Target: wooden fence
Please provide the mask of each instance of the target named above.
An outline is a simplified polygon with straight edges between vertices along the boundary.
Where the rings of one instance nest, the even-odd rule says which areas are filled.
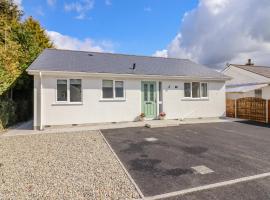
[[[270,100],[265,100],[260,98],[248,97],[247,98],[243,98],[235,100],[227,99],[226,102],[226,116],[229,117],[233,117],[255,121],[262,122],[266,123],[269,122],[270,116],[270,106]]]
[[[235,105],[235,100],[229,99],[227,99],[226,102],[226,116],[228,117],[235,118],[235,107],[236,103]]]

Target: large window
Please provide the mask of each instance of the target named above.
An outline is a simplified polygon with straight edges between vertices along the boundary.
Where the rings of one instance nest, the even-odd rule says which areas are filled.
[[[103,84],[102,88],[103,94],[103,98],[113,98],[113,81],[111,80],[103,80]]]
[[[67,80],[57,80],[57,101],[67,101]]]
[[[123,81],[115,81],[115,97],[118,98],[123,98],[124,96],[124,85]]]
[[[81,80],[79,79],[70,79],[70,102],[81,102]]]
[[[82,100],[82,94],[81,83],[81,79],[58,79],[57,82],[57,102],[81,102]]]
[[[184,97],[191,97],[191,83],[184,83]]]
[[[124,82],[122,81],[107,80],[103,80],[102,83],[102,98],[105,99],[119,99],[124,98]]]
[[[201,97],[208,97],[208,92],[207,83],[201,83]]]
[[[198,82],[192,82],[192,98],[200,98],[200,83]]]
[[[189,83],[184,83],[184,97],[187,98],[192,98],[196,99],[201,98],[207,98],[208,96],[208,90],[207,83],[193,82],[192,83],[188,82]]]
[[[262,98],[262,89],[256,89],[255,92],[255,97],[258,98]]]

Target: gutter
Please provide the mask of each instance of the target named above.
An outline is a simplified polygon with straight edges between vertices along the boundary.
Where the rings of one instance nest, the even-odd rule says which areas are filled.
[[[42,71],[43,75],[48,75],[55,76],[60,75],[75,76],[94,77],[114,77],[133,78],[145,78],[168,79],[174,79],[179,80],[177,79],[184,80],[203,80],[220,81],[224,81],[231,80],[231,78],[225,75],[221,78],[209,77],[205,77],[185,76],[180,76],[152,75],[129,74],[125,74],[105,73],[99,73],[79,72],[59,71]],[[27,70],[28,74],[33,75],[38,75],[40,71],[38,70]]]

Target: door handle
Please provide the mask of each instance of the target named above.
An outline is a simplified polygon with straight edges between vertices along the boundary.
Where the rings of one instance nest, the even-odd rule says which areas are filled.
[[[151,104],[151,102],[146,102],[146,104]]]

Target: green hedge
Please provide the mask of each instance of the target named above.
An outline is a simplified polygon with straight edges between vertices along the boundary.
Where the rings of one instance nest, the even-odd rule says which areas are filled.
[[[15,102],[5,99],[0,99],[0,130],[5,128],[9,125],[11,125],[15,123],[17,119],[16,118],[16,113],[15,115],[16,110],[16,106]]]
[[[31,118],[32,116],[32,105],[31,101],[25,100],[17,100],[16,102],[6,98],[4,99],[0,99],[0,131],[2,128],[2,130],[6,128],[19,122],[25,121]]]

